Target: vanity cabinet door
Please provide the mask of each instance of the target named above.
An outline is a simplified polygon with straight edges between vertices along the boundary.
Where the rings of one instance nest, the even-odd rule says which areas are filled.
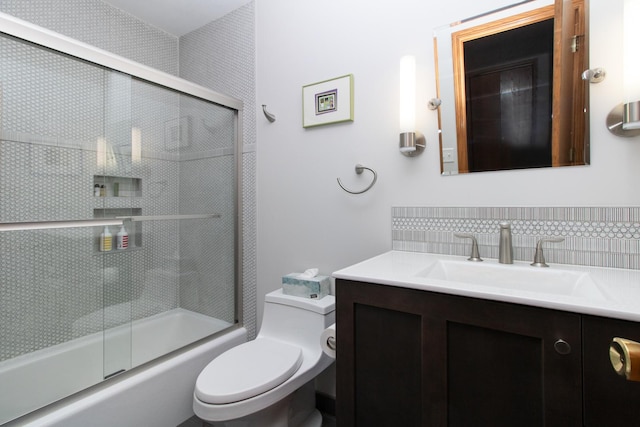
[[[614,426],[618,425],[623,426],[640,425],[640,382],[627,381],[624,376],[618,375],[612,367],[609,356],[609,347],[613,338],[618,337],[640,342],[640,324],[633,322],[590,316],[583,316],[583,333],[584,383],[584,418],[586,427]]]
[[[427,387],[423,373],[428,369],[424,349],[427,339],[424,326],[425,321],[421,294],[403,289],[342,280],[338,279],[336,283],[336,416],[338,427],[357,426],[368,427],[401,426],[406,427],[428,425],[422,422],[426,417],[429,406],[426,396]]]
[[[338,426],[385,426],[473,427],[582,426],[580,315],[516,305],[408,289],[349,281],[339,279],[336,284],[337,318],[337,392],[336,411]]]
[[[445,355],[446,362],[426,373],[436,383],[446,382],[446,395],[441,396],[447,401],[447,426],[455,427],[472,426],[533,426],[582,426],[581,341],[581,318],[576,314],[486,300],[431,294],[427,297],[430,301],[429,315],[439,322],[440,335],[436,345]]]

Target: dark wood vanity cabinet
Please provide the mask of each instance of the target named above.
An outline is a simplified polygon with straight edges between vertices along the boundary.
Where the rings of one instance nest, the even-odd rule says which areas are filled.
[[[582,394],[581,315],[506,303],[338,279],[336,283],[337,321],[337,388],[336,415],[339,426],[383,426],[475,427],[582,426]]]

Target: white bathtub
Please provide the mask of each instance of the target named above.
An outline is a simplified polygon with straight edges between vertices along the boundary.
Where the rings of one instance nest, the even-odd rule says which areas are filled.
[[[9,360],[0,362],[0,424],[24,414],[30,414],[7,425],[14,426],[106,427],[147,425],[173,427],[192,416],[192,395],[197,375],[211,359],[230,348],[246,341],[246,329],[238,328],[170,358],[112,379],[106,383],[63,400],[39,411],[31,412],[34,408],[43,406],[101,382],[105,375],[140,365],[176,349],[229,327],[229,323],[181,309],[176,309],[134,322],[131,326],[118,327]]]

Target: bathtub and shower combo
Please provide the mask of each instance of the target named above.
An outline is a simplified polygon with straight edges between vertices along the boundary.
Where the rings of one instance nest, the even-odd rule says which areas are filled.
[[[176,425],[190,416],[193,386],[198,373],[214,356],[246,340],[241,313],[241,228],[238,220],[241,200],[242,102],[0,13],[0,237],[0,424],[41,426]]]

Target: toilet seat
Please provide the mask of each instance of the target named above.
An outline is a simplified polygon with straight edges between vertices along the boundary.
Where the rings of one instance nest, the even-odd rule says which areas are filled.
[[[251,398],[274,388],[289,379],[299,368],[303,361],[302,351],[299,347],[266,338],[259,338],[233,348],[227,351],[209,363],[201,373],[196,383],[195,392],[196,397],[204,403],[217,404],[227,404]]]

